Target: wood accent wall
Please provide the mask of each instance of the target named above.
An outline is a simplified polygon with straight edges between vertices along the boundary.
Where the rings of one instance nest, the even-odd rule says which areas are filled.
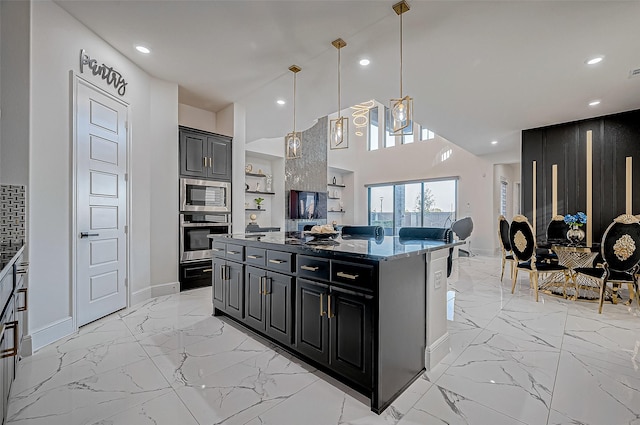
[[[592,141],[592,213],[590,217],[593,242],[600,242],[604,231],[615,217],[628,211],[628,187],[631,182],[631,209],[633,214],[640,214],[640,110],[522,131],[522,205],[524,213],[532,224],[534,223],[534,204],[536,209],[535,218],[537,240],[546,239],[546,229],[552,217],[553,195],[553,165],[557,165],[557,213],[563,215],[580,211],[587,212],[587,132],[591,129]],[[629,158],[634,165],[630,179],[626,178]],[[533,161],[536,161],[536,181],[534,186]],[[534,189],[536,194],[535,204],[533,197]]]

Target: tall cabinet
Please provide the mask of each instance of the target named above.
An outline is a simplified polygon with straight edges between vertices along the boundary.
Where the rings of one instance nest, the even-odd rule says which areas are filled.
[[[231,140],[229,137],[181,126],[179,130],[180,156],[180,164],[179,168],[181,176],[224,181],[231,181]]]

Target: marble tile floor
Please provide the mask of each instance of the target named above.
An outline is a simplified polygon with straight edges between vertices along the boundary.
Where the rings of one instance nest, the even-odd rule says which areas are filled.
[[[18,377],[12,386],[7,423],[13,425],[146,425],[190,425],[233,424],[262,425],[493,424],[605,425],[640,424],[640,320],[638,307],[606,304],[602,315],[597,314],[597,303],[570,301],[542,294],[536,304],[526,276],[520,278],[515,295],[510,293],[510,281],[499,282],[499,258],[477,256],[457,260],[449,285],[449,328],[452,350],[440,365],[420,378],[380,416],[371,413],[366,398],[271,345],[211,315],[211,288],[201,289],[151,300],[85,326],[77,333],[19,361]]]

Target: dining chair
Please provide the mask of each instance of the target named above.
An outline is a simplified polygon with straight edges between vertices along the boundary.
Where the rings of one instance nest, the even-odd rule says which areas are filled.
[[[626,283],[633,286],[636,301],[640,306],[640,296],[638,292],[638,274],[640,270],[640,220],[636,217],[624,214],[617,217],[606,229],[603,236],[601,246],[601,253],[604,267],[577,268],[573,270],[580,275],[586,276],[599,282],[600,287],[599,304],[598,314],[602,313],[607,283],[614,285]]]
[[[566,285],[569,279],[569,273],[566,267],[556,263],[538,262],[536,258],[536,243],[531,225],[526,217],[522,215],[516,215],[511,224],[509,232],[509,239],[516,264],[512,279],[512,293],[514,293],[517,280],[518,271],[522,270],[529,273],[529,278],[534,287],[535,293],[535,299],[538,303],[538,283],[540,275],[563,272],[564,276],[564,294],[566,298]]]
[[[451,225],[451,229],[457,236],[460,241],[466,240],[471,234],[473,230],[473,222],[471,217],[467,216],[455,221]],[[471,245],[471,240],[468,243],[468,256],[472,256],[470,245]],[[460,252],[465,252],[463,249],[459,249]]]
[[[511,245],[509,239],[509,231],[510,225],[506,218],[502,214],[498,218],[498,237],[501,247],[502,258],[501,275],[501,282],[503,278],[506,262],[510,262],[510,268],[511,276],[513,276],[515,260],[512,253]]]

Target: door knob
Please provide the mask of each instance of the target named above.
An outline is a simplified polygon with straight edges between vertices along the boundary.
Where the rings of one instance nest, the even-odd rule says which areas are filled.
[[[88,237],[99,236],[99,233],[95,233],[81,232],[80,234],[80,238],[84,238]]]

